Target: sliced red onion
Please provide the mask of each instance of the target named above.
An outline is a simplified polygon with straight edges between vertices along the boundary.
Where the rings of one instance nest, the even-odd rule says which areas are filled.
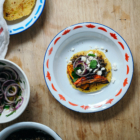
[[[87,69],[88,66],[85,62],[81,61],[81,57],[83,56],[81,56],[79,57],[75,60],[73,64],[73,68],[75,68],[79,66],[77,65],[82,65],[83,66],[82,69],[83,70],[81,74],[80,75],[77,71],[76,74],[81,77],[86,76],[90,74],[90,70],[89,72]],[[86,56],[85,56],[86,58],[88,57]]]
[[[9,110],[12,111],[14,111],[18,109],[22,104],[24,100],[24,99],[25,98],[21,97],[19,98],[18,98],[16,102],[17,102],[16,106],[14,107],[11,106]]]
[[[12,101],[8,99],[6,93],[4,93],[4,97],[6,98],[4,98],[6,102],[5,103],[5,104],[10,105],[15,103],[16,96],[13,96],[14,99]]]
[[[7,86],[12,83],[17,83],[13,80],[8,80],[4,82],[1,87],[1,90],[4,94],[4,87]]]
[[[9,67],[5,67],[4,70],[7,71],[11,72],[12,74],[13,76],[14,74],[14,78],[12,75],[12,79],[17,80],[18,80],[18,76],[17,72],[13,69]]]
[[[79,64],[80,65],[82,66],[82,70],[83,70],[81,74],[79,74],[76,70],[76,74],[81,77],[83,77],[89,75],[90,73],[87,69],[88,65],[84,62],[80,61],[78,61],[75,65],[77,68]]]
[[[16,110],[21,106],[24,100],[23,96],[22,98],[21,96],[21,101],[19,101],[17,105],[15,107]]]
[[[0,77],[1,77],[6,80],[10,79],[10,77],[8,73],[6,72],[0,72]]]
[[[5,82],[7,80],[4,78],[0,78],[0,82]]]
[[[0,101],[3,97],[3,94],[0,94]]]
[[[1,86],[0,91],[0,115],[3,111],[3,109],[5,105],[9,105],[10,106],[10,110],[15,110],[19,108],[23,102],[23,97],[19,97],[21,98],[17,105],[16,104],[17,103],[16,97],[17,99],[17,94],[20,88],[23,91],[22,87],[18,84],[16,83],[20,80],[19,77],[18,73],[12,68],[6,67],[4,67],[0,72],[0,88]],[[12,100],[7,97],[13,97]],[[15,104],[17,106],[15,108]],[[1,105],[2,104],[4,105]]]
[[[76,74],[81,77],[82,77],[95,74],[96,73],[88,70],[87,69],[88,66],[85,62],[81,61],[81,58],[82,56],[79,57],[75,60],[73,64],[73,68],[75,68],[79,66],[80,65],[83,67],[81,69],[83,70],[81,74],[79,74],[76,70]],[[88,60],[90,56],[85,56],[84,57],[86,57]],[[98,63],[98,59],[94,58],[94,61],[95,59]]]
[[[21,87],[17,84],[11,84],[8,86],[7,87],[5,90],[7,98],[8,97],[12,97],[16,95],[18,91],[18,87]],[[11,88],[14,88],[15,90],[14,92],[12,89],[12,92],[9,92],[10,87]]]
[[[81,56],[79,57],[75,60],[73,64],[73,68],[76,68],[75,63],[76,65],[77,61],[81,60]]]
[[[10,108],[9,109],[11,112],[17,110],[12,106],[14,105],[10,105]]]
[[[10,71],[5,71],[8,75],[9,76],[8,80],[12,79],[12,73],[8,72]]]
[[[7,105],[11,105],[15,103],[15,101],[16,97],[14,95],[13,99],[14,98],[12,101],[8,99],[6,95],[4,97],[6,98],[4,98],[6,102],[3,102]]]
[[[82,61],[77,61],[75,64],[75,68],[79,66],[77,65],[80,65],[84,62]],[[85,64],[86,64],[86,63],[85,62]]]

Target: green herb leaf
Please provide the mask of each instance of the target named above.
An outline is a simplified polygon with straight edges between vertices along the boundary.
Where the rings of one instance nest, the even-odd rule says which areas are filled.
[[[88,54],[88,56],[92,56],[95,57],[95,54]]]
[[[73,82],[75,82],[79,79],[77,78],[75,78],[74,77]]]
[[[72,72],[72,77],[73,75],[74,79],[78,79],[79,77],[76,73],[77,70],[81,69],[81,67],[77,67],[73,69],[75,70]]]
[[[22,90],[20,89],[17,94],[19,96],[21,96],[22,92]]]
[[[15,106],[19,103],[17,102],[19,102],[23,99],[20,99],[16,101]]]
[[[12,112],[9,114],[5,116],[8,117],[14,113],[16,112],[16,110]]]
[[[74,78],[75,80],[75,78],[79,78],[79,77],[73,70],[72,75]]]
[[[95,69],[97,65],[97,61],[96,60],[92,60],[90,63],[90,68]]]
[[[75,70],[72,72],[73,79],[74,77],[73,82],[77,81],[77,80],[79,77],[76,73],[77,70],[81,69],[81,67],[77,67],[73,69]]]
[[[0,62],[0,65],[7,65],[4,63]]]
[[[75,74],[77,70],[81,69],[81,67],[77,67],[75,68],[74,69]]]
[[[4,109],[9,109],[11,107],[9,106],[4,106]]]

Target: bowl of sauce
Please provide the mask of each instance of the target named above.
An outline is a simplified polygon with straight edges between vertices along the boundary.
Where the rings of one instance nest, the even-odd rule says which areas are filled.
[[[6,128],[0,132],[0,140],[62,140],[58,134],[53,131],[53,130],[46,126],[42,124],[33,122],[20,122],[22,123],[18,123],[10,126]]]

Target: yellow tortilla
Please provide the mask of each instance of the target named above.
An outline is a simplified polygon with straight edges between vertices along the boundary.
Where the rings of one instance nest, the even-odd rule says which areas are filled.
[[[106,77],[109,82],[111,81],[112,75],[111,68],[111,64],[103,52],[98,50],[91,50],[87,51],[82,51],[75,54],[70,58],[72,59],[75,57],[73,56],[79,55],[77,56],[82,55],[86,55],[91,51],[95,54],[96,52],[97,56],[98,56],[102,55],[102,59],[103,58],[105,63],[107,63],[106,67],[104,67],[108,70],[106,71],[110,71],[107,76],[108,77]],[[96,85],[97,84],[91,84],[89,90],[85,90],[80,88],[76,88],[76,87],[72,82],[69,75],[67,73],[67,76],[69,80],[69,81],[73,88],[77,89],[82,92],[89,93],[90,92],[94,92],[100,90],[104,87],[108,85],[109,84],[102,84],[100,83]]]
[[[28,15],[32,12],[33,6],[34,8],[35,2],[36,0],[5,0],[3,14],[4,14],[4,18],[9,21],[15,20],[24,17],[22,16],[26,16]]]

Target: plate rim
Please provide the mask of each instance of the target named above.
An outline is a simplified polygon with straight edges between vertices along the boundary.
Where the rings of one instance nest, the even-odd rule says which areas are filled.
[[[43,73],[45,82],[49,90],[52,95],[60,104],[69,109],[76,112],[83,113],[94,113],[98,112],[103,111],[110,108],[118,103],[125,95],[130,87],[133,77],[134,71],[134,61],[132,53],[128,45],[121,35],[111,28],[103,24],[98,23],[94,22],[80,22],[82,23],[77,23],[69,26],[63,29],[58,33],[54,37],[49,44],[47,48],[44,56],[43,65]],[[73,26],[79,25],[82,24],[95,24],[103,26],[108,28],[118,35],[125,43],[128,48],[131,55],[132,61],[132,69],[133,67],[132,72],[132,76],[130,82],[126,91],[123,95],[116,103],[112,104],[108,107],[101,110],[96,110],[88,112],[73,110],[75,109],[70,108],[67,106],[63,104],[57,99],[55,98],[50,89],[45,78],[45,71],[44,67],[46,55],[51,44],[60,33],[69,28]]]
[[[37,16],[37,18],[34,20],[34,22],[31,24],[27,28],[24,28],[23,30],[20,31],[15,33],[10,33],[9,29],[8,30],[10,35],[15,35],[21,33],[27,30],[27,29],[29,29],[31,26],[34,25],[38,19],[39,19],[43,11],[46,3],[46,0],[44,0],[44,3],[42,4],[43,6],[42,10],[41,10],[40,14]],[[5,19],[6,22],[8,21]],[[42,1],[42,0],[39,1]],[[7,25],[8,26],[8,25]],[[9,28],[9,27],[8,28]]]

